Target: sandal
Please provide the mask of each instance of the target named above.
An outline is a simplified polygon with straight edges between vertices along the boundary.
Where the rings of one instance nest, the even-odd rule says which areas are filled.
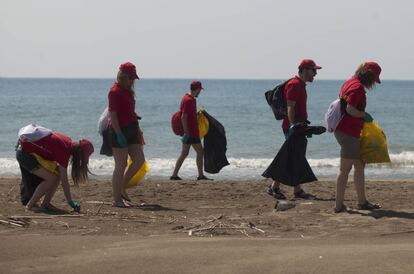
[[[183,179],[178,176],[172,176],[171,175],[170,180],[181,180]]]
[[[266,193],[279,200],[286,200],[286,196],[281,192],[280,188],[272,188],[269,186],[266,191]]]
[[[112,203],[112,207],[125,208],[130,208],[131,206],[122,201],[123,202],[114,202]]]
[[[377,204],[378,203],[374,204],[373,204],[368,201],[366,201],[366,202],[362,204],[358,204],[358,209],[361,210],[373,210],[382,208],[381,205]]]
[[[302,189],[298,190],[300,191],[294,193],[294,197],[296,198],[307,199],[311,199],[315,198],[315,196],[311,194],[307,193]]]
[[[334,214],[335,213],[347,212],[348,210],[347,208],[343,203],[339,209],[338,210],[335,206],[334,210]]]
[[[125,196],[126,195],[121,195],[121,198],[126,201],[129,202],[131,202],[131,199],[130,198]]]

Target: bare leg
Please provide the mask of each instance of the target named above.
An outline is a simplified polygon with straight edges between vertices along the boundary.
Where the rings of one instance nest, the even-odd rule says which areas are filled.
[[[182,150],[180,155],[178,159],[177,160],[174,171],[172,175],[173,177],[178,176],[178,173],[183,163],[187,156],[188,156],[191,145],[187,144],[182,144]]]
[[[48,193],[53,192],[49,198],[51,200],[56,189],[59,181],[58,177],[54,174],[45,169],[45,168],[42,167],[32,172],[34,174],[39,177],[44,179],[44,181],[38,185],[38,186],[26,206],[27,209],[31,210],[33,207],[40,199],[42,197]]]
[[[201,144],[193,144],[192,146],[196,152],[196,161],[198,172],[198,177],[202,177],[204,176],[203,167],[203,148]]]
[[[272,181],[274,182],[271,184],[271,189],[274,190],[280,189],[280,182],[276,181]]]
[[[358,204],[362,205],[363,204],[367,201],[365,191],[365,177],[364,173],[365,165],[361,160],[356,160],[354,163],[354,183],[357,194],[358,200]]]
[[[129,148],[112,148],[115,162],[115,166],[112,178],[113,194],[113,202],[115,206],[125,206],[125,205],[122,199],[121,195],[123,187],[123,182],[125,170],[127,165],[128,149]]]
[[[350,159],[345,159],[341,158],[340,161],[340,171],[337,178],[336,195],[336,202],[335,207],[338,211],[339,210],[341,209],[344,203],[344,197],[350,171],[351,171],[354,160]]]
[[[56,178],[56,182],[54,186],[51,190],[46,193],[43,199],[41,206],[43,208],[48,208],[50,204],[51,206],[51,201],[59,185],[59,180],[57,176]]]
[[[126,192],[126,190],[128,183],[138,171],[143,164],[144,164],[145,158],[143,150],[143,146],[139,144],[128,145],[128,153],[132,161],[131,165],[127,166],[124,176],[123,187],[121,191],[121,195],[127,200],[129,200],[129,198]]]

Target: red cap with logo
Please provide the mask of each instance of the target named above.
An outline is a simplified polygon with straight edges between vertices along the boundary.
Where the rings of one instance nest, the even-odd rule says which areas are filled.
[[[380,79],[379,77],[382,70],[380,66],[376,62],[370,61],[365,63],[365,67],[372,72],[375,76],[375,80],[377,83],[381,83]]]
[[[122,72],[127,74],[130,78],[135,79],[139,79],[139,78],[136,72],[136,68],[135,65],[130,62],[126,62],[126,63],[121,64],[119,68]]]
[[[89,159],[89,158],[92,154],[94,152],[94,148],[92,143],[89,141],[85,139],[81,139],[80,141],[79,139],[79,144],[81,148],[85,159]]]
[[[194,80],[196,81],[192,81],[190,87],[191,90],[201,89],[205,89],[202,87],[202,83],[200,81]]]
[[[300,64],[298,68],[299,69],[320,69],[323,67],[316,65],[316,64],[313,60],[309,59],[303,59]]]

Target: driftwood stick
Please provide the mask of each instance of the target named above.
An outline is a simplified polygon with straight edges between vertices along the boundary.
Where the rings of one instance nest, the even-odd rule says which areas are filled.
[[[19,227],[23,227],[23,225],[13,222],[12,221],[0,220],[0,223],[5,224],[11,225]]]
[[[76,218],[85,216],[82,214],[75,215],[72,215],[66,214],[68,215],[57,215],[43,216],[27,215],[29,216],[21,215],[16,215],[10,216],[10,218],[15,219],[52,219],[61,217]]]
[[[102,202],[98,209],[97,213],[94,215],[98,215],[100,211],[104,204],[104,202]]]
[[[11,189],[8,191],[7,196],[11,195],[10,194],[14,189],[16,185],[13,185]]]

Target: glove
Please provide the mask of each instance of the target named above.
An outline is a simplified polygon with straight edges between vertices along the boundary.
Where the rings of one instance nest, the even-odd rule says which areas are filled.
[[[67,203],[73,208],[74,212],[75,211],[79,213],[80,213],[80,203],[78,201],[74,201],[72,200]]]
[[[364,121],[364,122],[369,123],[373,121],[373,117],[367,112],[365,112]]]
[[[190,137],[188,136],[190,135],[184,134],[182,138],[182,142],[183,144],[187,144],[189,140]]]
[[[295,124],[292,124],[289,128],[289,132],[288,133],[290,137],[294,132],[295,128]]]
[[[118,132],[117,134],[116,132],[116,137],[118,144],[122,147],[127,147],[128,144],[126,139],[123,133],[122,132]]]

